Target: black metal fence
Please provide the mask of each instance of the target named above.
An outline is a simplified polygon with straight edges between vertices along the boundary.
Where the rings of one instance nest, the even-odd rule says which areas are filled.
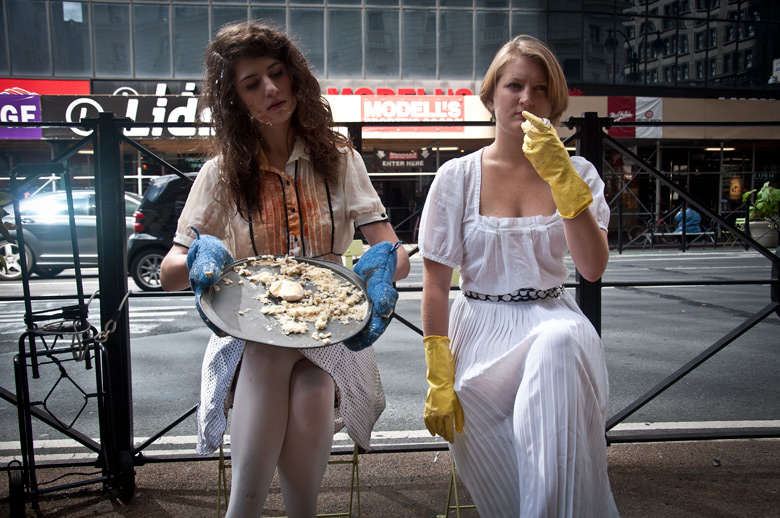
[[[174,124],[141,123],[115,117],[110,113],[101,113],[98,118],[82,120],[77,126],[92,130],[90,135],[66,149],[47,164],[29,165],[15,170],[13,190],[17,194],[35,178],[53,171],[68,176],[67,160],[85,146],[94,145],[98,229],[99,279],[100,330],[87,334],[86,328],[75,329],[80,336],[80,352],[95,359],[99,397],[105,412],[101,417],[101,444],[97,444],[47,415],[24,396],[28,369],[34,368],[39,357],[52,358],[64,352],[72,355],[76,346],[38,348],[35,338],[41,329],[33,314],[29,289],[24,288],[28,331],[20,340],[16,361],[20,363],[16,394],[0,386],[0,397],[18,407],[23,462],[3,467],[12,474],[12,492],[26,491],[34,502],[44,491],[39,489],[35,478],[34,443],[30,422],[33,417],[54,427],[98,453],[102,476],[84,483],[100,482],[124,490],[127,499],[133,495],[126,489],[133,484],[134,467],[149,462],[193,460],[189,457],[166,458],[143,455],[146,448],[194,413],[195,406],[183,409],[184,413],[140,445],[134,445],[131,380],[128,297],[157,295],[129,292],[127,280],[126,236],[124,230],[124,182],[121,172],[121,144],[126,142],[173,173],[184,174],[150,150],[124,136],[121,130],[134,126],[178,126]],[[701,434],[663,434],[653,433],[622,435],[612,429],[749,330],[773,314],[780,316],[780,257],[751,238],[747,228],[739,228],[618,142],[603,131],[615,123],[592,112],[564,121],[575,132],[567,141],[577,143],[577,153],[602,170],[605,148],[617,150],[636,166],[676,192],[682,200],[731,234],[743,246],[754,249],[771,263],[771,277],[764,280],[696,281],[697,285],[763,284],[771,286],[770,295],[764,307],[686,363],[635,401],[609,418],[605,429],[608,442],[627,442],[780,436],[780,429],[767,429],[754,433],[717,430]],[[574,282],[567,287],[575,289],[576,300],[597,330],[601,332],[601,291],[603,287],[641,286],[635,282],[588,282],[577,274]],[[345,123],[358,150],[362,147],[362,127],[382,124]],[[75,311],[82,323],[88,327],[85,296],[79,289]],[[395,319],[421,335],[422,331],[402,315],[396,314]],[[653,280],[653,286],[673,286],[685,283]],[[2,124],[10,126],[67,125],[55,123]],[[427,123],[386,123],[392,126],[423,126]],[[780,123],[746,123],[738,126],[770,125],[777,127]],[[420,445],[420,449],[442,449],[444,445]],[[397,448],[379,448],[377,452],[402,451]],[[725,125],[716,123],[688,123],[696,126]],[[457,125],[490,125],[488,122],[466,123]],[[405,291],[420,291],[421,287],[406,287]],[[25,273],[24,284],[30,281]]]

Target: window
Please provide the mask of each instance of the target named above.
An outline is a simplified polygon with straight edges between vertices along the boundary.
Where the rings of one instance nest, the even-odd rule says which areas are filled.
[[[679,39],[679,53],[682,54],[687,54],[689,51],[688,40],[688,36],[686,35],[681,35]]]
[[[741,53],[737,52],[736,51],[733,55],[733,67],[735,72],[739,72],[741,69]]]
[[[93,4],[92,8],[94,29],[95,61],[95,71],[98,76],[123,77],[132,77],[131,63],[130,34],[130,18],[129,5],[103,4]]]
[[[695,50],[702,50],[706,48],[705,37],[705,33],[703,32],[699,32],[695,34]]]
[[[735,38],[735,26],[732,24],[725,26],[724,35],[724,42],[730,42],[734,40]]]
[[[753,68],[753,49],[747,49],[744,53],[744,68],[747,70]]]
[[[711,58],[710,61],[710,77],[715,77],[717,74],[717,59],[715,58]]]
[[[396,78],[400,76],[399,11],[395,10],[378,10],[367,10],[366,48],[365,52],[366,58],[366,77],[372,78],[389,77]]]
[[[440,13],[441,20],[439,50],[440,54],[439,61],[439,74],[442,79],[469,79],[473,77],[473,24],[471,11],[444,11]]]
[[[709,31],[709,48],[716,48],[718,44],[717,41],[717,28],[710,28]]]
[[[327,9],[328,21],[328,65],[327,76],[333,78],[339,78],[362,77],[363,49],[361,39],[362,35],[360,30],[353,30],[357,27],[361,27],[361,11],[357,9]]]
[[[47,26],[47,4],[43,2],[30,2],[26,0],[11,0],[7,1],[8,33],[10,42],[23,42],[23,44],[10,44],[12,73],[19,75],[51,75],[51,56],[49,50],[49,31],[40,29]]]
[[[723,72],[724,74],[728,74],[732,72],[732,55],[730,54],[725,54],[723,57]]]
[[[404,9],[403,13],[402,58],[402,67],[405,78],[431,78],[436,77],[436,13],[425,10]]]
[[[589,25],[589,33],[590,41],[594,43],[599,43],[601,38],[600,37],[600,27],[595,25]]]
[[[173,27],[174,33],[174,72],[177,78],[200,78],[202,69],[203,54],[208,43],[209,23],[207,6],[175,6]]]
[[[92,76],[92,48],[90,37],[88,5],[74,2],[51,2],[51,27],[53,50],[54,76],[88,77]]]
[[[650,72],[650,82],[654,83],[658,83],[658,70],[656,69],[652,69]]]
[[[135,75],[140,78],[162,78],[171,77],[172,73],[171,68],[170,26],[169,24],[170,6],[134,5],[134,21],[133,25],[134,35],[135,65]]]
[[[696,62],[696,78],[699,79],[704,79],[705,75],[704,69],[705,71],[704,60],[700,60]]]
[[[685,80],[689,79],[689,65],[687,64],[682,64],[677,66],[677,79],[680,80]]]
[[[671,67],[665,67],[663,68],[664,78],[664,82],[667,83],[671,83],[672,81],[672,71]]]

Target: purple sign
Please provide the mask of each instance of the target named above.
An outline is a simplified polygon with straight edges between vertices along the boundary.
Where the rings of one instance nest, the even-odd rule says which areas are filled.
[[[39,127],[16,127],[4,125],[9,123],[41,121],[40,99],[38,95],[3,95],[0,95],[0,122],[5,123],[0,128],[0,139],[14,139],[37,140],[42,139],[42,129]]]

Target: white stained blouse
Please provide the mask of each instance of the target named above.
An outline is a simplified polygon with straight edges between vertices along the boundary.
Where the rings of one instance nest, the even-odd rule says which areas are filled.
[[[429,192],[421,218],[419,244],[421,256],[454,268],[460,268],[461,289],[487,295],[503,295],[525,288],[545,290],[564,284],[570,273],[562,260],[568,250],[564,234],[563,223],[559,215],[512,218],[500,218],[484,216],[479,213],[482,149],[469,155],[447,162],[439,169]],[[610,212],[603,193],[604,184],[594,166],[585,159],[575,156],[571,159],[577,172],[590,187],[594,201],[589,207],[600,227],[607,230]]]
[[[363,160],[355,150],[344,150],[344,172],[335,184],[327,186],[316,176],[303,142],[298,138],[283,173],[267,166],[256,174],[263,190],[262,214],[253,218],[251,235],[247,221],[228,202],[228,209],[222,201],[228,199],[227,184],[220,172],[219,159],[212,159],[206,162],[197,176],[179,220],[174,242],[188,248],[196,237],[190,227],[195,226],[201,234],[215,235],[222,240],[236,260],[260,254],[288,254],[307,257],[341,256],[354,238],[354,228],[370,223],[387,220],[386,211],[370,181]]]
[[[256,173],[263,189],[262,214],[250,223],[218,201],[227,198],[226,182],[221,178],[218,159],[212,159],[205,164],[198,175],[179,219],[174,242],[189,247],[194,240],[193,225],[202,234],[213,235],[222,240],[236,260],[260,254],[272,254],[314,257],[338,261],[353,239],[355,227],[387,219],[385,209],[371,183],[361,157],[357,152],[344,150],[344,173],[335,184],[327,186],[317,178],[302,141],[298,140],[283,172],[266,166]],[[302,350],[302,354],[331,375],[336,385],[335,431],[345,426],[351,438],[368,451],[372,427],[385,408],[385,398],[372,346],[355,353],[341,343],[326,347]],[[230,386],[245,345],[252,346],[232,337],[220,338],[213,334],[204,356],[201,377],[201,397],[198,409],[198,436],[197,453],[206,455],[220,446],[227,424],[227,413],[231,403]]]

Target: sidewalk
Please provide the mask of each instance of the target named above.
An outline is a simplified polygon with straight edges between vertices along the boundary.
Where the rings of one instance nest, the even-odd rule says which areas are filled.
[[[738,517],[780,517],[780,439],[614,444],[608,448],[610,478],[616,502],[623,517],[700,517],[715,518]],[[44,495],[41,499],[39,512],[35,513],[27,505],[27,517],[135,517],[142,518],[177,517],[188,518],[217,517],[217,460],[148,464],[136,468],[136,495],[130,503],[123,504],[96,485]],[[364,454],[360,456],[361,515],[370,518],[433,518],[444,513],[449,480],[450,455],[447,451],[437,452]],[[344,512],[348,507],[350,466],[329,466],[320,496],[320,513]],[[280,516],[284,511],[279,486],[274,484],[267,502],[267,516]],[[8,484],[0,484],[0,516],[8,516]],[[50,470],[38,469],[38,480],[50,480],[64,473],[62,469]],[[462,518],[475,518],[479,515],[473,510],[462,510]],[[460,487],[461,503],[471,503],[466,490]]]

